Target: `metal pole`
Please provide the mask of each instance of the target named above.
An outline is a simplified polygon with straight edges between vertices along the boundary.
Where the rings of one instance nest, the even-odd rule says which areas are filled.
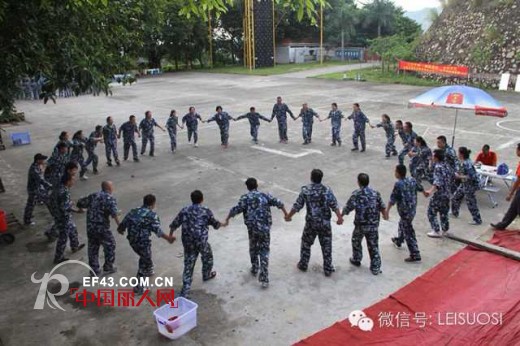
[[[276,64],[276,36],[275,15],[275,0],[272,0],[272,12],[273,30],[273,66],[277,65]]]
[[[458,114],[458,109],[456,109],[456,114],[454,126],[452,138],[452,148],[454,145],[455,137],[455,133],[457,124]]]
[[[323,64],[323,5],[321,2],[320,7],[320,64]]]
[[[251,31],[252,59],[252,69],[255,69],[256,67],[256,60],[255,41],[255,37],[254,18],[254,2],[255,1],[251,0]]]

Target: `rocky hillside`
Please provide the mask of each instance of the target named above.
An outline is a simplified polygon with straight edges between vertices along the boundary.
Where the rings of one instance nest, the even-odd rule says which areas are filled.
[[[450,0],[439,17],[425,34],[417,50],[420,60],[450,64],[463,64],[471,67],[474,72],[496,74],[505,72],[520,73],[520,0]]]

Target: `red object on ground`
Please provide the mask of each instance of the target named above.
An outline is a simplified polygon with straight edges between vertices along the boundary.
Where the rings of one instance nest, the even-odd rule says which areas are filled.
[[[520,262],[474,248],[468,246],[447,259],[390,296],[363,311],[375,323],[372,331],[362,331],[347,320],[341,321],[296,344],[301,345],[417,345],[520,345]],[[496,232],[490,243],[520,252],[520,231],[502,231]],[[398,314],[408,314],[409,327],[403,325],[403,318],[399,321],[394,317]],[[390,314],[394,315],[392,327],[387,324]],[[425,321],[417,322],[417,316],[425,315]],[[485,324],[488,315],[497,318]],[[465,318],[466,322],[461,321],[460,316]]]
[[[448,65],[428,63],[416,62],[410,62],[401,60],[399,63],[399,70],[404,70],[413,71],[432,74],[453,75],[463,77],[467,77],[469,74],[469,67],[465,66]]]
[[[7,221],[5,211],[0,209],[0,233],[3,233],[7,231]]]

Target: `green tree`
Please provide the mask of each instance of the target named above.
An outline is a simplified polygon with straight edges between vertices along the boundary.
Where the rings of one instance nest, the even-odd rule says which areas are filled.
[[[325,36],[327,42],[339,44],[343,47],[345,46],[345,42],[348,43],[356,36],[356,26],[359,22],[358,15],[359,17],[359,11],[354,1],[352,0],[337,0],[330,2],[330,6],[327,10],[324,21],[325,25]]]
[[[383,29],[392,29],[395,21],[396,8],[394,4],[389,0],[373,0],[372,2],[365,5],[364,10],[366,14],[365,21],[365,25],[376,25],[377,29],[377,37],[381,37]]]

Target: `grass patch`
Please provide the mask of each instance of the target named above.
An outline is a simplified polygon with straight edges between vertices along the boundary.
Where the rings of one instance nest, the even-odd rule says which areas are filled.
[[[392,72],[386,72],[382,73],[380,68],[367,68],[365,69],[356,70],[345,72],[347,79],[355,79],[358,74],[360,74],[361,78],[369,82],[395,84],[401,84],[419,86],[439,86],[444,85],[439,82],[420,78],[410,74],[402,74],[398,75]],[[313,78],[316,78],[338,80],[343,80],[344,72],[335,73],[320,75]]]
[[[353,61],[348,62],[334,61],[329,61],[322,64],[318,62],[313,62],[297,64],[279,64],[273,67],[259,68],[251,70],[245,67],[241,66],[218,67],[210,69],[205,69],[191,70],[196,72],[217,73],[235,74],[254,75],[265,76],[282,74],[309,70],[326,67],[344,65],[357,63]]]

